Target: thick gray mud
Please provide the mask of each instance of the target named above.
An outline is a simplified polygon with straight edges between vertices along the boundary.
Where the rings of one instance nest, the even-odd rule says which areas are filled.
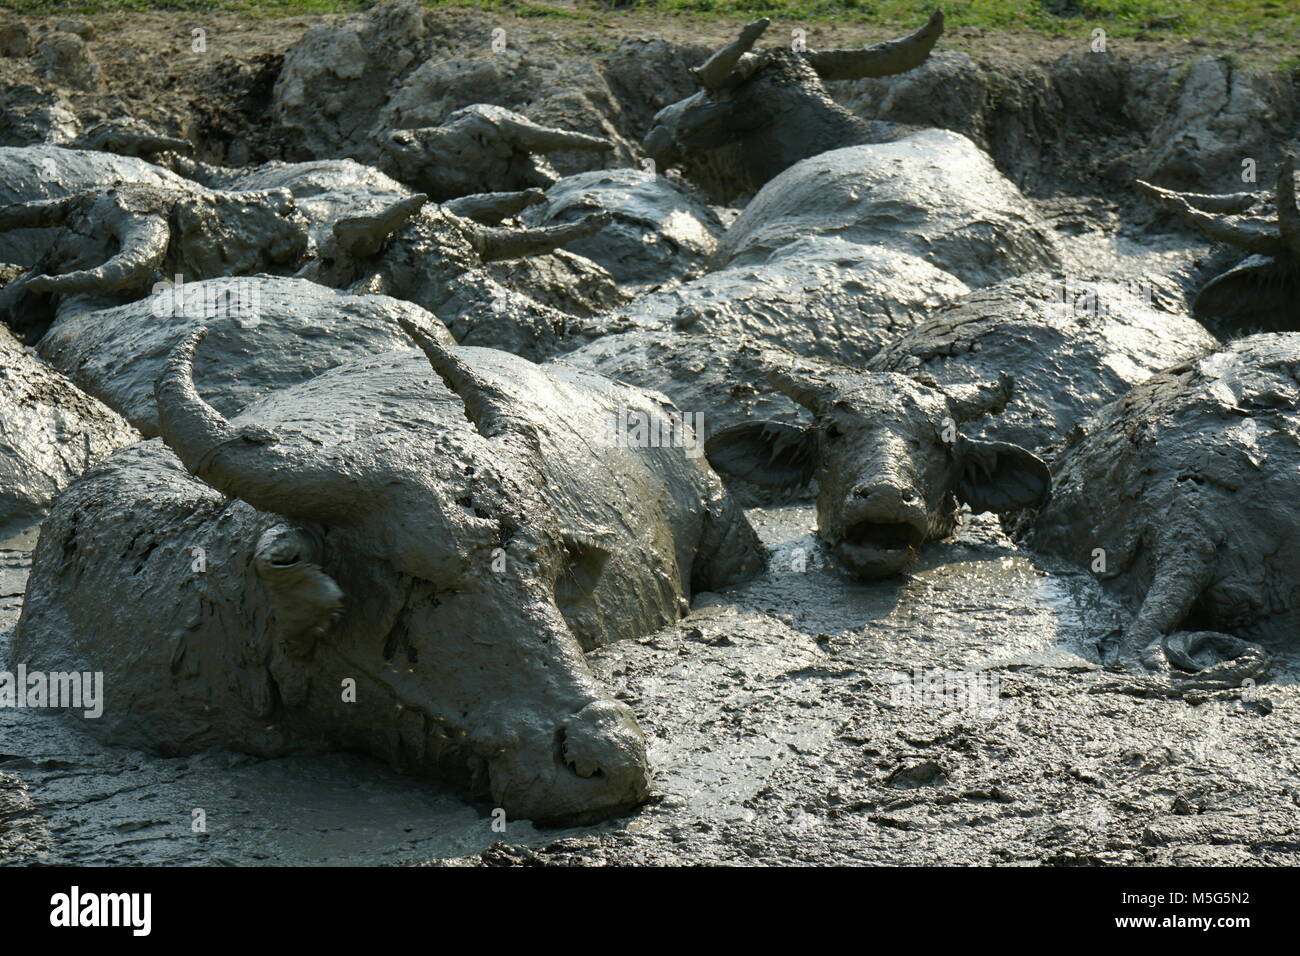
[[[651,801],[636,812],[594,827],[544,830],[514,819],[495,829],[493,809],[360,757],[340,754],[265,760],[224,752],[171,759],[97,743],[70,719],[0,709],[0,816],[11,823],[0,861],[45,863],[363,865],[782,863],[965,864],[1295,864],[1300,854],[1297,659],[1277,659],[1274,678],[1246,703],[1237,694],[1164,697],[1099,663],[1096,642],[1128,618],[1085,572],[1015,548],[990,517],[968,518],[956,538],[926,547],[908,576],[893,581],[861,584],[833,566],[812,537],[812,508],[791,507],[749,512],[773,555],[767,574],[738,589],[698,595],[688,618],[642,639],[615,644],[591,655],[595,674],[639,715],[655,776]],[[0,654],[5,654],[34,537],[28,533],[0,548]],[[207,832],[193,832],[194,810],[203,810]]]
[[[592,827],[545,829],[494,814],[493,807],[360,756],[339,753],[266,760],[224,751],[172,758],[99,743],[73,719],[0,707],[0,864],[365,865],[809,864],[1294,865],[1300,862],[1300,654],[1275,651],[1271,680],[1248,692],[1189,692],[1102,666],[1096,644],[1132,619],[1084,570],[1014,546],[991,517],[966,518],[956,538],[927,545],[905,577],[865,585],[834,566],[814,537],[812,508],[796,506],[749,512],[773,555],[768,572],[741,588],[696,595],[690,616],[669,628],[592,653],[595,675],[639,716],[654,776],[651,800],[634,812]],[[1228,58],[1061,57],[1055,61],[993,63],[948,50],[908,79],[835,82],[831,94],[863,118],[931,124],[971,136],[1056,232],[1063,276],[1148,282],[1159,301],[1181,309],[1210,246],[1153,219],[1131,186],[1139,174],[1185,188],[1237,188],[1243,152],[1267,170],[1300,127],[1296,71],[1238,71]],[[235,164],[294,157],[291,115],[270,123],[273,80],[307,23],[229,25],[248,50],[214,67],[183,55],[159,67],[157,49],[185,48],[168,20],[152,27],[170,43],[142,41],[119,66],[149,59],[150,68],[104,70],[105,89],[72,84],[42,107],[65,108],[78,133],[112,95],[162,127],[192,134],[204,159]],[[443,102],[419,100],[451,67],[439,61],[405,85],[394,115],[415,104],[433,120],[499,86],[502,104],[615,139],[615,165],[629,165],[656,107],[688,92],[686,72],[719,36],[632,40],[599,53],[535,36],[521,24],[519,35],[539,45],[539,66],[511,73],[518,54],[463,76]],[[0,542],[0,661],[7,660],[36,537],[33,529]],[[479,47],[495,20],[479,14],[449,14],[432,52]],[[569,79],[589,73],[572,97],[528,95],[539,77]],[[15,101],[28,92],[26,67],[7,57],[0,66]],[[6,145],[37,141],[15,113],[0,130]],[[188,71],[177,95],[154,70]],[[1202,153],[1184,156],[1185,142],[1209,143]]]

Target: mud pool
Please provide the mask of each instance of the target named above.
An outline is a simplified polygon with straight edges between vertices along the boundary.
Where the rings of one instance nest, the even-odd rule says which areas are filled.
[[[592,827],[545,828],[496,814],[494,807],[353,753],[263,759],[224,750],[174,758],[101,743],[75,721],[32,710],[0,708],[0,864],[235,865],[594,865],[751,864],[1296,865],[1300,859],[1300,646],[1270,647],[1272,674],[1257,687],[1213,691],[1103,663],[1099,647],[1133,619],[1084,569],[1016,546],[994,515],[964,516],[954,538],[926,544],[902,578],[863,584],[839,568],[816,538],[813,507],[792,505],[747,511],[771,555],[767,571],[744,586],[693,595],[690,613],[675,625],[591,653],[593,674],[637,715],[654,777],[647,804]],[[1188,171],[1191,186],[1236,174],[1242,149],[1262,156],[1296,134],[1295,78],[1235,69],[1226,60],[1149,59],[1098,68],[1059,45],[1050,65],[994,43],[991,59],[944,48],[912,79],[835,81],[829,92],[867,119],[929,124],[971,136],[1052,230],[1060,265],[1052,275],[1138,282],[1162,311],[1180,311],[1212,246],[1185,231],[1165,232],[1137,204],[1130,181],[1155,169]],[[731,28],[626,38],[598,55],[588,38],[547,36],[532,24],[511,25],[512,42],[531,44],[535,59],[478,60],[461,76],[439,59],[467,50],[493,22],[476,14],[429,14],[441,31],[420,46],[430,74],[410,72],[383,118],[433,123],[496,86],[503,104],[615,143],[611,167],[635,167],[637,144],[656,108],[690,92],[684,71]],[[316,65],[295,47],[309,23],[220,22],[247,51],[214,68],[184,54],[173,64],[175,87],[132,79],[156,45],[175,41],[174,23],[141,19],[139,47],[117,52],[102,79],[15,95],[4,144],[26,144],[22,122],[66,111],[78,129],[124,102],[161,127],[185,129],[206,160],[234,165],[331,155],[367,128],[320,127],[314,98],[291,99],[274,124],[266,103],[288,53],[304,89],[314,86]],[[556,308],[586,317],[624,307],[639,274],[602,286],[581,270],[548,285],[515,260],[495,277],[538,284],[541,322]],[[38,531],[31,526],[0,531],[0,662],[7,661]],[[705,244],[651,262],[667,296],[705,265]],[[379,115],[378,95],[325,78],[350,115]],[[730,226],[740,211],[701,201],[698,217]],[[6,56],[0,78],[30,79]],[[572,155],[559,157],[561,174],[587,168]],[[1193,159],[1179,154],[1185,140],[1201,144]],[[106,59],[107,39],[85,45]]]
[[[789,507],[749,513],[773,555],[767,575],[729,593],[703,593],[679,625],[593,654],[595,674],[636,710],[647,737],[655,779],[650,803],[631,815],[589,828],[541,829],[517,820],[495,832],[491,805],[466,801],[359,756],[331,755],[264,760],[223,752],[171,759],[100,745],[70,721],[19,710],[0,710],[6,851],[25,863],[403,865],[443,863],[667,864],[690,863],[1055,864],[1288,864],[1300,850],[1299,735],[1295,728],[1299,658],[1276,658],[1274,676],[1252,703],[1231,694],[1169,698],[1099,664],[1096,643],[1127,618],[1085,573],[1017,550],[989,516],[968,520],[954,540],[928,547],[908,578],[862,585],[834,568],[814,540],[812,508]],[[997,688],[996,703],[936,705],[912,680],[937,671],[981,676],[979,686]],[[10,538],[0,556],[4,625],[13,628],[31,534]],[[196,807],[206,813],[206,833],[191,831]]]

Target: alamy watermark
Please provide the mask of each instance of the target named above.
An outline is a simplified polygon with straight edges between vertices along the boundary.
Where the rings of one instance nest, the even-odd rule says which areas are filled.
[[[56,672],[28,671],[26,664],[19,664],[16,672],[0,671],[0,708],[38,708],[81,709],[86,718],[99,718],[103,712],[103,672]]]
[[[1108,282],[1103,284],[1063,282],[1049,292],[1049,308],[1065,318],[1076,317],[1107,318],[1115,308],[1153,307],[1153,290],[1150,283],[1141,279],[1126,279],[1118,282]]]
[[[891,672],[889,676],[890,688],[890,703],[897,707],[912,707],[948,711],[959,711],[990,717],[1000,712],[1001,679],[997,674],[989,671],[968,671],[921,667],[910,672]]]
[[[127,893],[83,892],[74,884],[67,893],[55,893],[51,898],[50,925],[57,928],[110,927],[130,928],[133,935],[138,937],[151,935],[152,894],[135,892]]]
[[[212,282],[187,283],[179,273],[172,281],[157,282],[153,287],[150,302],[152,314],[159,318],[182,317],[209,321],[225,318],[231,319],[242,327],[254,327],[260,322],[261,304],[261,284],[253,280],[236,278]]]
[[[612,418],[603,443],[615,447],[638,448],[683,448],[687,457],[696,458],[704,453],[703,435],[704,413],[673,411],[654,413],[620,407]]]

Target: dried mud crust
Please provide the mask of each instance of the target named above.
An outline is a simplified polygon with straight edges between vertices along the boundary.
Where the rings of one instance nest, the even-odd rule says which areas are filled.
[[[1132,176],[1164,170],[1169,185],[1194,185],[1197,178],[1226,176],[1227,160],[1213,155],[1203,169],[1180,151],[1184,130],[1192,142],[1227,140],[1230,130],[1245,130],[1247,153],[1264,134],[1294,139],[1300,72],[1280,68],[1295,52],[1278,44],[1233,45],[1212,40],[1111,39],[1108,53],[1089,57],[1088,38],[1059,38],[952,28],[947,31],[930,65],[901,82],[864,80],[829,84],[833,97],[859,114],[891,119],[894,110],[971,136],[1020,187],[1035,196],[1086,185],[1127,200]],[[233,165],[302,156],[298,133],[275,124],[271,96],[285,56],[314,25],[342,17],[243,18],[232,14],[150,13],[88,17],[86,52],[99,69],[96,88],[79,88],[79,80],[38,75],[39,57],[0,57],[0,86],[11,87],[21,102],[59,95],[85,125],[99,118],[127,114],[194,138],[204,158]],[[592,90],[607,88],[615,97],[600,110],[629,145],[638,143],[656,109],[694,90],[686,69],[735,36],[736,21],[609,13],[543,21],[481,11],[440,9],[427,12],[435,58],[474,60],[489,57],[493,30],[501,28],[520,69],[577,70],[563,61],[601,62],[606,69]],[[895,35],[896,29],[872,25],[776,23],[770,33],[777,39],[795,27],[806,30],[810,48],[859,45]],[[67,17],[22,17],[36,43]],[[1177,126],[1151,135],[1164,109]],[[193,30],[204,30],[205,51],[193,50]],[[525,89],[500,93],[510,100],[538,95]],[[448,97],[464,96],[450,73]],[[1257,159],[1265,169],[1273,158],[1267,148]],[[501,103],[528,114],[528,102]],[[1049,162],[1029,154],[1040,147]],[[39,94],[20,91],[35,84]]]

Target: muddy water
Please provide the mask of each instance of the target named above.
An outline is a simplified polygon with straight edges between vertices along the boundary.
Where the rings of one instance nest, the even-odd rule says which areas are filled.
[[[46,833],[39,858],[58,863],[405,864],[450,859],[473,863],[496,840],[511,845],[488,852],[487,859],[578,863],[767,862],[982,863],[1015,862],[1296,862],[1300,854],[1295,662],[1261,690],[1262,701],[1170,699],[1097,663],[1096,641],[1126,619],[1086,574],[1016,549],[990,517],[968,518],[955,539],[925,548],[909,574],[893,582],[858,584],[834,567],[815,542],[810,507],[750,512],[774,557],[767,575],[737,590],[699,595],[690,616],[675,626],[594,654],[596,672],[639,713],[656,773],[653,801],[632,815],[590,829],[540,830],[518,820],[495,832],[490,809],[350,754],[263,760],[223,752],[173,759],[99,745],[71,721],[30,711],[0,710],[0,780],[20,781],[31,804],[26,825]],[[0,548],[4,627],[11,629],[31,535]],[[207,832],[193,832],[194,809],[204,810]]]

